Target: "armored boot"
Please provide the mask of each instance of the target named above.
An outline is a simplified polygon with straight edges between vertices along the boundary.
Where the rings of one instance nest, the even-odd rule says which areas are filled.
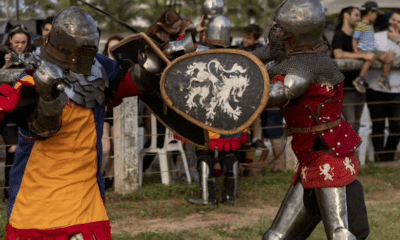
[[[338,188],[327,188],[315,189],[315,191],[318,203],[320,209],[325,230],[328,240],[356,240],[356,238],[348,229],[348,217],[347,208],[346,191],[346,187],[340,187]]]
[[[213,156],[209,155],[202,155],[198,157],[199,164],[200,180],[202,190],[202,194],[201,198],[189,197],[188,201],[193,204],[200,205],[202,204],[207,206],[216,207],[217,205],[216,194],[215,183],[214,172],[214,168],[215,160]]]
[[[290,187],[270,229],[263,235],[263,240],[284,240],[288,239],[293,240],[300,240],[307,239],[318,224],[322,219],[318,216],[314,215],[308,210],[306,208],[303,203],[303,195],[304,191],[302,186],[300,182],[297,182],[295,186]]]
[[[238,164],[239,162],[235,154],[231,153],[227,154],[226,154],[220,158],[220,163],[221,163],[224,176],[223,183],[223,191],[222,202],[223,204],[233,206],[237,195],[237,191],[238,169]]]

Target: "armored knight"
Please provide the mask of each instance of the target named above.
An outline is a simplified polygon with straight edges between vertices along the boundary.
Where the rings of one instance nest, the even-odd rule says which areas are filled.
[[[362,187],[357,178],[359,171],[359,164],[355,151],[362,141],[349,123],[342,118],[343,94],[343,76],[334,62],[326,53],[328,46],[321,40],[325,22],[324,8],[318,0],[288,0],[279,6],[274,17],[275,22],[269,36],[270,43],[265,53],[256,52],[260,59],[268,59],[275,58],[277,64],[268,71],[271,79],[268,107],[279,105],[287,123],[287,133],[293,137],[292,146],[299,163],[297,170],[292,183],[272,225],[263,238],[264,240],[307,239],[318,223],[322,220],[325,228],[326,235],[329,240],[364,239],[369,235],[369,228]],[[283,40],[284,44],[279,43]]]
[[[216,164],[215,151],[218,151],[218,159],[221,166],[223,177],[223,188],[222,203],[226,205],[234,205],[235,200],[237,193],[237,184],[239,163],[236,152],[240,149],[241,145],[247,143],[247,132],[243,132],[235,135],[223,135],[209,131],[210,147],[206,150],[199,150],[196,152],[198,163],[198,168],[202,192],[201,198],[192,197],[187,200],[194,204],[201,204],[215,207],[218,203],[216,195],[214,165]],[[230,43],[230,30],[232,25],[228,18],[221,14],[223,8],[222,1],[205,1],[204,6],[208,13],[215,13],[213,18],[209,20],[206,30],[206,36],[203,42],[198,42],[196,51],[201,51],[211,49],[228,47]],[[210,6],[213,6],[217,9],[210,9]]]
[[[100,171],[102,152],[101,135],[102,137],[106,94],[106,87],[113,86],[129,90],[130,96],[143,92],[134,86],[131,75],[120,68],[117,63],[103,55],[98,54],[99,33],[94,19],[87,13],[77,7],[70,7],[59,13],[53,22],[53,27],[45,44],[33,53],[39,64],[35,68],[23,71],[15,86],[1,85],[0,90],[0,121],[4,118],[14,118],[19,126],[18,150],[10,174],[10,196],[6,239],[111,239],[111,232],[109,220],[104,203],[104,181]]]

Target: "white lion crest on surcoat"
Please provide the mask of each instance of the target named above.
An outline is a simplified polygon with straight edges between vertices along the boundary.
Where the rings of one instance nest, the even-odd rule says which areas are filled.
[[[186,106],[190,109],[200,106],[206,110],[206,119],[213,120],[216,113],[216,108],[217,106],[221,108],[222,112],[237,121],[242,113],[241,108],[238,106],[234,109],[229,102],[229,100],[233,100],[235,102],[239,102],[239,98],[241,98],[246,89],[249,84],[249,79],[248,75],[241,75],[248,70],[235,63],[230,70],[226,70],[216,58],[207,63],[203,62],[196,62],[188,66],[185,75],[190,77],[189,88],[188,86],[189,93],[185,96],[186,102]]]

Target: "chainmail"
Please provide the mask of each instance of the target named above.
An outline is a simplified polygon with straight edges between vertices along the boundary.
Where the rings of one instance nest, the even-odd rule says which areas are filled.
[[[269,31],[268,36],[269,43],[260,48],[258,48],[254,51],[251,53],[253,54],[258,58],[265,64],[272,61],[279,62],[283,60],[283,59],[287,57],[285,51],[284,38],[283,34],[278,33],[277,28],[272,27]]]
[[[313,83],[324,85],[335,85],[343,81],[344,77],[335,61],[328,56],[325,52],[314,54],[302,54],[291,56],[281,61],[268,72],[271,79],[275,76],[280,75],[294,75],[299,76],[305,79],[309,79]]]

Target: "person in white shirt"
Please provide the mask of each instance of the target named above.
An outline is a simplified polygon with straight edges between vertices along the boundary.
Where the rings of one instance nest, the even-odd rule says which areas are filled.
[[[393,69],[388,77],[391,90],[385,90],[379,87],[378,82],[382,70],[378,69],[372,69],[368,73],[368,83],[369,89],[367,89],[366,98],[372,122],[372,138],[375,154],[375,161],[390,161],[394,160],[396,150],[397,146],[400,141],[400,70]],[[400,12],[389,12],[379,17],[376,26],[378,31],[375,34],[375,43],[378,51],[393,52],[396,54],[395,62],[400,60],[399,34],[400,30]],[[389,136],[386,142],[384,140],[384,134],[386,118],[388,119],[389,127]]]

